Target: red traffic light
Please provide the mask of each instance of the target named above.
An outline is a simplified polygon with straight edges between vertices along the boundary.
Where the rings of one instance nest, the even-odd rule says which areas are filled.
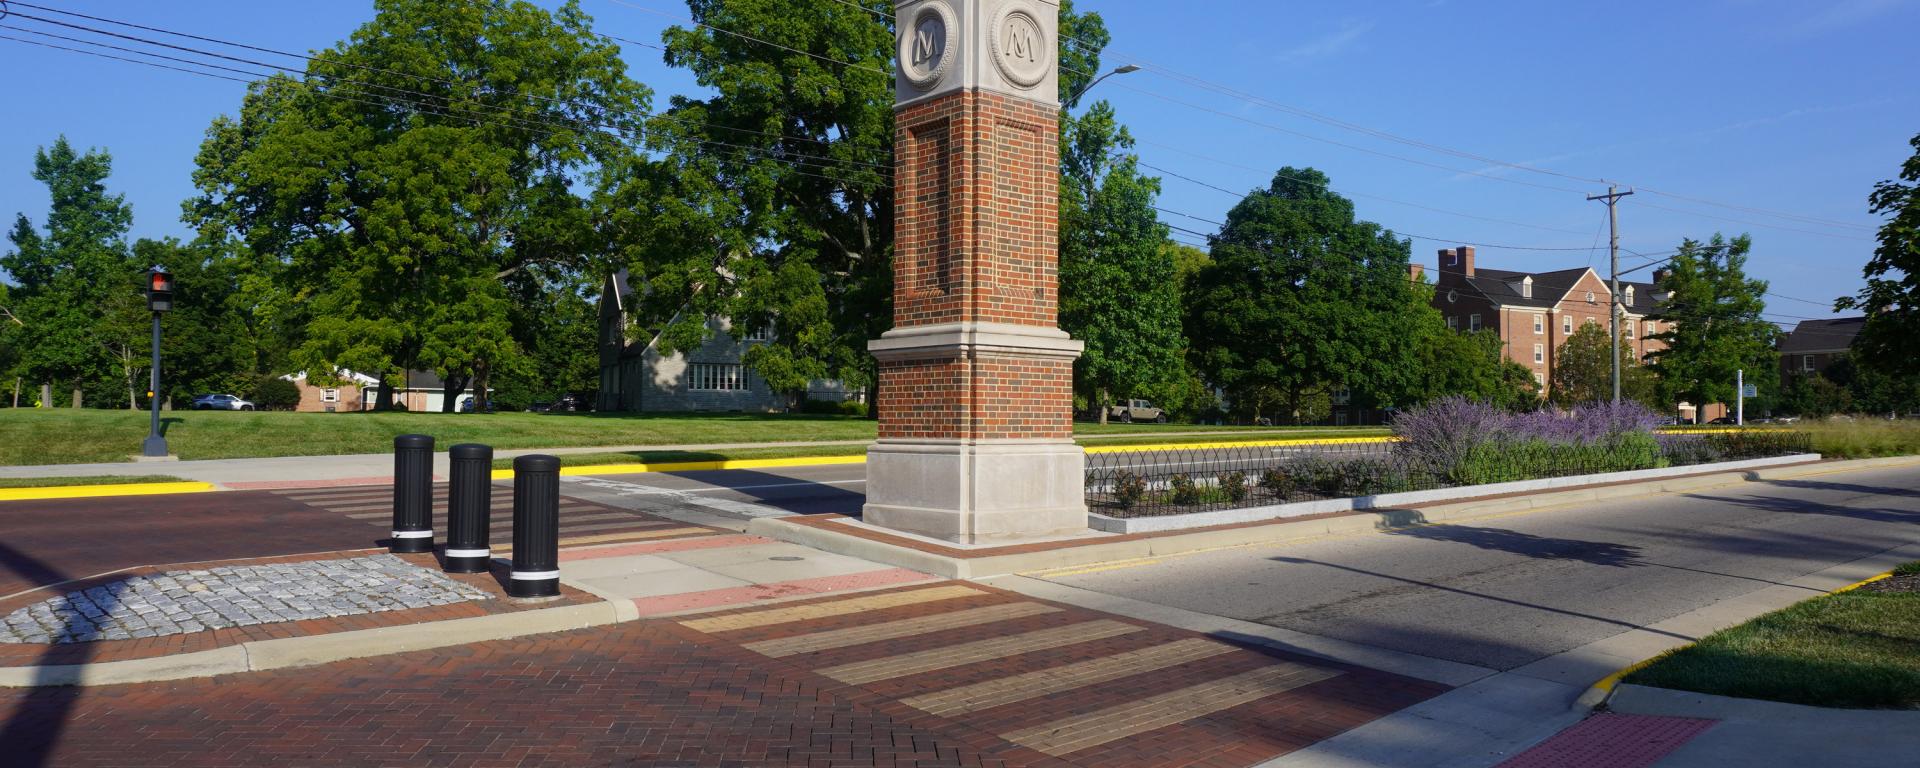
[[[173,278],[170,273],[162,271],[156,270],[149,273],[149,290],[153,292],[170,292],[174,290]]]
[[[173,296],[175,287],[172,275],[157,265],[148,271],[147,297],[150,310],[156,313],[170,311],[173,303]]]

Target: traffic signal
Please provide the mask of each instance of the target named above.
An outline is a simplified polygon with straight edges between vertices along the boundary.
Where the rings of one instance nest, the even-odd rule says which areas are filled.
[[[174,283],[172,275],[161,267],[156,266],[149,271],[148,278],[147,296],[150,310],[156,312],[162,312],[171,310],[173,301]]]

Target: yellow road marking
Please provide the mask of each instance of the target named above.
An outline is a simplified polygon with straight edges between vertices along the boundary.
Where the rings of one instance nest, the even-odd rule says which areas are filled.
[[[0,501],[12,501],[122,496],[179,494],[209,492],[217,490],[212,483],[183,481],[176,482],[120,484],[116,485],[86,485],[0,489]]]

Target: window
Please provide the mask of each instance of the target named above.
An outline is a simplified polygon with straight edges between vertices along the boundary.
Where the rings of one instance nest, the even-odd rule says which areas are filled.
[[[1585,292],[1585,303],[1592,304],[1596,303],[1596,294],[1591,291]]]
[[[321,402],[326,403],[334,403],[339,401],[339,390],[334,388],[326,388],[321,390]]]
[[[1474,313],[1469,316],[1469,331],[1479,331],[1482,327],[1482,318],[1480,314]]]
[[[1535,314],[1533,317],[1533,331],[1535,335],[1543,334],[1545,322],[1545,315]]]
[[[770,322],[769,324],[748,333],[743,339],[747,341],[770,341],[772,338],[772,327]]]
[[[689,368],[689,389],[699,391],[737,391],[745,389],[743,366],[739,364],[711,363],[690,363]]]
[[[1449,330],[1457,331],[1459,327],[1458,317],[1454,316],[1448,316],[1446,319],[1446,324]]]
[[[1657,321],[1649,320],[1645,322],[1645,333],[1648,335],[1652,335],[1658,333],[1658,325]]]
[[[1625,304],[1631,306],[1635,300],[1635,288],[1629,285],[1625,290]]]
[[[1814,355],[1803,355],[1803,372],[1812,373],[1816,371],[1815,360]]]
[[[1539,364],[1544,362],[1544,344],[1533,344],[1533,359],[1534,363]]]
[[[1521,287],[1521,293],[1524,298],[1533,298],[1533,282],[1530,276],[1522,280]]]
[[[1533,376],[1538,386],[1544,389],[1546,385],[1546,380],[1543,373],[1539,372],[1534,372]]]
[[[1626,339],[1631,340],[1635,339],[1635,325],[1630,321],[1623,324],[1624,326],[1624,334]]]
[[[1571,315],[1563,315],[1563,334],[1570,335],[1573,333],[1573,319]]]

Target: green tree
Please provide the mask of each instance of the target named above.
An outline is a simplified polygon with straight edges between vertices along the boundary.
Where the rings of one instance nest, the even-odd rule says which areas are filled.
[[[1878,246],[1863,270],[1867,285],[1858,295],[1837,300],[1836,309],[1862,309],[1869,319],[1854,345],[1868,366],[1890,375],[1920,376],[1920,133],[1909,140],[1915,151],[1904,163],[1898,179],[1879,181],[1869,198],[1872,214],[1887,216],[1878,233]]]
[[[1778,408],[1784,413],[1810,418],[1823,418],[1831,415],[1851,412],[1853,408],[1853,394],[1847,387],[1837,383],[1824,374],[1792,375],[1783,385]]]
[[[644,292],[639,298],[640,324],[667,351],[690,349],[705,340],[709,316],[729,317],[736,335],[772,325],[773,341],[755,346],[745,361],[774,389],[797,397],[812,379],[837,378],[853,386],[871,385],[873,369],[865,342],[890,327],[892,228],[892,33],[883,2],[703,0],[689,3],[690,18],[702,26],[669,28],[663,35],[666,63],[687,69],[712,96],[702,99],[675,97],[670,112],[652,124],[650,137],[665,156],[645,170],[609,175],[599,191],[600,209],[608,211],[608,245]],[[743,30],[757,40],[719,33],[715,29]]]
[[[1297,422],[1308,418],[1305,406],[1335,390],[1348,389],[1357,407],[1387,407],[1411,402],[1420,393],[1417,348],[1429,317],[1413,310],[1420,303],[1409,275],[1410,244],[1371,222],[1356,221],[1352,202],[1328,190],[1328,177],[1313,169],[1282,168],[1267,188],[1253,191],[1230,211],[1222,231],[1211,238],[1213,262],[1196,274],[1188,301],[1186,327],[1194,361],[1210,381],[1223,388],[1238,407],[1251,407],[1257,415],[1272,405],[1282,406],[1285,418]]]
[[[1656,286],[1665,295],[1652,316],[1670,330],[1647,337],[1665,343],[1665,348],[1649,353],[1649,368],[1657,375],[1659,396],[1663,406],[1686,402],[1698,405],[1735,402],[1737,373],[1744,369],[1746,383],[1756,386],[1764,395],[1776,392],[1780,366],[1774,344],[1779,329],[1762,317],[1767,282],[1748,279],[1743,271],[1752,242],[1746,234],[1729,240],[1717,234],[1708,243],[1685,239]],[[1749,400],[1749,406],[1763,407],[1764,399],[1759,404]]]
[[[1610,401],[1612,397],[1612,341],[1606,328],[1598,323],[1582,325],[1557,351],[1550,391],[1551,401],[1564,409],[1587,403]],[[1622,397],[1663,410],[1656,391],[1657,385],[1653,372],[1637,360],[1630,345],[1622,344],[1619,359],[1622,384]]]
[[[1414,393],[1404,405],[1413,405],[1447,396],[1462,396],[1510,410],[1522,410],[1536,406],[1539,401],[1539,389],[1529,368],[1504,359],[1498,335],[1490,331],[1456,331],[1445,327],[1440,313],[1428,304],[1424,308],[1432,312],[1428,328],[1416,350],[1418,380]]]
[[[22,346],[25,338],[18,330],[23,326],[13,309],[14,303],[7,283],[0,282],[0,379],[4,379],[4,385],[10,386],[10,396],[7,401],[8,407],[19,407],[21,403],[21,391],[24,381],[24,373],[20,367]]]
[[[253,84],[236,119],[217,119],[202,146],[195,181],[203,194],[188,207],[206,245],[230,250],[256,262],[243,272],[273,277],[281,295],[256,297],[270,311],[298,305],[305,329],[290,362],[323,382],[344,368],[389,378],[410,367],[431,366],[448,382],[448,408],[470,380],[481,387],[493,369],[515,363],[522,353],[507,316],[514,283],[528,281],[531,264],[558,264],[585,271],[592,260],[588,201],[571,190],[599,173],[628,167],[650,92],[628,78],[617,47],[591,30],[589,18],[570,0],[551,12],[520,0],[377,0],[375,18],[337,46],[317,54],[301,80],[278,76]],[[376,407],[391,405],[390,390],[383,386]]]
[[[121,195],[109,194],[104,182],[111,172],[111,157],[104,151],[75,152],[64,136],[35,154],[33,177],[46,185],[52,199],[43,237],[23,214],[18,216],[9,237],[13,248],[0,259],[0,264],[16,282],[11,312],[21,339],[31,339],[19,348],[18,374],[39,382],[62,382],[70,388],[72,406],[81,407],[87,390],[110,393],[145,368],[144,356],[135,370],[124,367],[128,359],[115,353],[132,345],[127,324],[130,307],[140,300],[139,268],[133,263],[126,240],[133,214]]]
[[[1104,422],[1114,397],[1141,396],[1152,390],[1170,390],[1182,377],[1184,343],[1181,326],[1180,286],[1167,239],[1168,228],[1157,220],[1154,202],[1159,190],[1158,180],[1140,175],[1134,156],[1119,153],[1133,144],[1126,130],[1115,121],[1111,106],[1102,100],[1079,118],[1063,117],[1059,271],[1060,326],[1086,346],[1076,365],[1076,384]]]

